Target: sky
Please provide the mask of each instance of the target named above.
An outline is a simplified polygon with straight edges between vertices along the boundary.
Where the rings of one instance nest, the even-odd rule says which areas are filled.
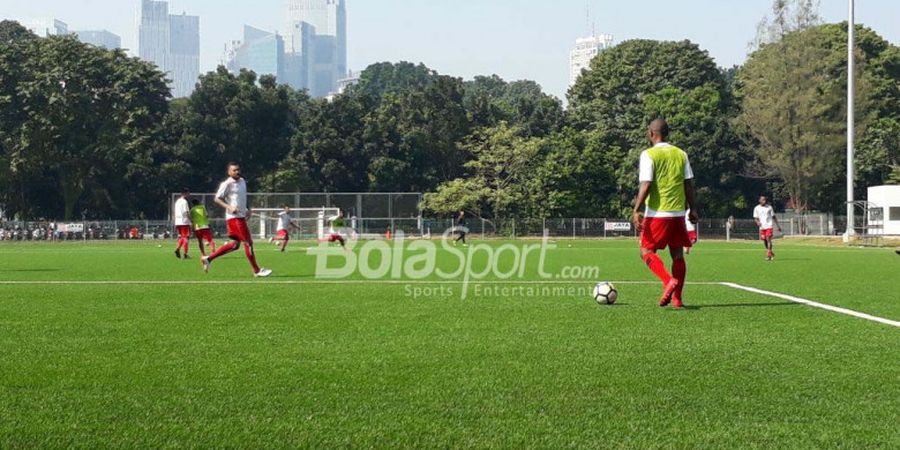
[[[592,26],[596,32],[613,34],[616,42],[637,38],[668,40],[689,39],[708,51],[720,66],[739,65],[746,59],[748,44],[755,35],[757,22],[771,9],[772,0],[455,0],[347,0],[349,67],[358,71],[375,62],[404,60],[423,63],[441,73],[466,78],[484,74],[496,74],[508,80],[530,79],[539,82],[547,92],[563,99],[568,86],[568,54],[576,38],[591,34]],[[170,13],[185,13],[201,16],[201,71],[213,70],[220,62],[227,42],[240,39],[244,23],[272,31],[283,29],[285,0],[170,0]],[[11,19],[57,18],[67,23],[70,30],[106,29],[120,35],[126,48],[136,49],[136,17],[140,0],[0,0],[0,18]],[[893,43],[900,45],[900,0],[857,0],[857,21],[868,26]],[[821,0],[821,12],[827,22],[839,22],[847,19],[847,0]]]

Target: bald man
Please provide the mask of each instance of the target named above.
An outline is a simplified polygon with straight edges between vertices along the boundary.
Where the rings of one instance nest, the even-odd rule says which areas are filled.
[[[698,220],[693,185],[694,176],[686,152],[666,142],[670,131],[665,119],[656,119],[649,126],[648,137],[652,147],[641,153],[639,175],[640,189],[633,209],[632,222],[641,235],[641,257],[648,267],[663,282],[663,292],[659,301],[661,308],[670,305],[678,310],[684,307],[682,294],[687,272],[683,249],[692,245],[688,234],[685,217],[691,222],[696,224]],[[668,247],[672,260],[672,274],[668,272],[657,252]],[[641,207],[644,211],[642,218]]]

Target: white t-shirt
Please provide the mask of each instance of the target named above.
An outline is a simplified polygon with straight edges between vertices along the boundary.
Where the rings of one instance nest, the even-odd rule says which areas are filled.
[[[771,205],[761,206],[763,205],[758,205],[754,208],[753,217],[754,219],[758,219],[760,223],[760,230],[768,230],[774,228],[774,218],[775,214],[774,209]]]
[[[226,219],[245,218],[247,211],[247,190],[246,181],[242,178],[235,180],[230,177],[222,182],[219,187],[216,194],[216,198],[221,199],[230,206],[236,208],[236,212],[232,214],[226,211]]]
[[[183,198],[179,198],[176,202],[174,208],[174,222],[176,226],[187,226],[191,225],[190,214],[190,208],[187,199]]]
[[[289,212],[283,212],[279,213],[279,217],[278,222],[277,231],[280,231],[289,229],[291,222],[291,217]]]

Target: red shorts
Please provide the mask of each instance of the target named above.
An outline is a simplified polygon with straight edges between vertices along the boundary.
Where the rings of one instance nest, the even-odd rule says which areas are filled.
[[[643,229],[641,235],[641,248],[649,250],[661,250],[667,247],[673,248],[684,247],[691,247],[692,243],[688,235],[684,217],[667,217],[663,218],[657,217],[646,217],[643,222]]]
[[[251,233],[244,218],[233,218],[226,221],[228,237],[234,240],[245,242],[252,243]]]
[[[190,236],[191,226],[189,225],[177,225],[176,229],[180,238],[189,238]]]
[[[760,232],[760,239],[763,240],[771,239],[774,235],[774,230],[770,228],[771,229],[761,229]]]
[[[688,231],[688,238],[692,244],[693,244],[697,243],[698,239],[698,235],[696,230],[692,231]]]
[[[275,238],[277,240],[288,240],[289,238],[289,234],[287,229],[284,229],[277,231]]]
[[[194,232],[196,238],[201,241],[205,240],[210,242],[213,241],[213,236],[211,231],[208,227],[204,229],[196,230]]]
[[[340,234],[334,233],[335,234],[330,234],[328,241],[329,242],[343,241],[344,239]]]

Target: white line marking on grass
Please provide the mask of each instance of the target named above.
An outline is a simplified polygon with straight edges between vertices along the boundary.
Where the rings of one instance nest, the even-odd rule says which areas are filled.
[[[844,308],[834,306],[820,303],[814,301],[793,296],[750,287],[728,282],[722,282],[721,285],[736,289],[758,294],[774,297],[805,305],[855,317],[880,323],[896,327],[900,327],[900,321],[891,320]]]

